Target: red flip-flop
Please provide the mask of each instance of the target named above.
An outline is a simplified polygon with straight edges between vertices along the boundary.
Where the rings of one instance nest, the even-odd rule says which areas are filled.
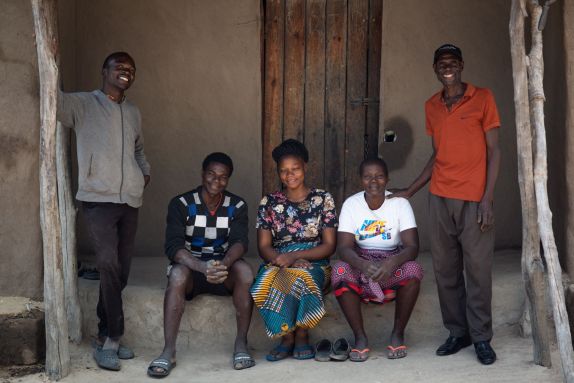
[[[366,361],[369,357],[370,348],[366,348],[362,350],[355,349],[351,349],[350,353],[349,354],[349,360],[353,361],[354,362],[362,362]]]
[[[394,347],[390,345],[386,347],[389,351],[388,355],[387,353],[387,358],[390,359],[398,359],[403,358],[407,356],[407,346],[403,345],[402,345],[395,347]]]

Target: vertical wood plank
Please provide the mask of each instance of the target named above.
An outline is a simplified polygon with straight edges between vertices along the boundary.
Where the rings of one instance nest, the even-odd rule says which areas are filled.
[[[262,151],[263,183],[263,194],[276,190],[279,185],[274,162],[271,156],[272,149],[281,142],[283,129],[283,79],[284,57],[284,27],[285,23],[284,6],[284,0],[267,0],[265,11],[265,50],[264,73],[264,123],[262,135],[263,146]]]
[[[509,28],[514,86],[515,118],[517,139],[518,169],[518,180],[520,191],[522,207],[522,274],[529,303],[534,352],[533,359],[536,364],[548,367],[552,365],[550,350],[549,324],[546,316],[547,310],[547,299],[545,267],[540,252],[540,237],[538,232],[533,166],[532,128],[530,122],[530,113],[525,43],[524,15],[522,11],[523,2],[519,0],[512,0]]]
[[[367,93],[367,98],[380,100],[381,51],[382,43],[382,10],[383,12],[382,0],[370,0],[369,9],[368,36]],[[379,103],[372,103],[367,106],[366,115],[366,131],[368,147],[367,150],[367,156],[372,157],[378,155],[379,117]]]
[[[347,55],[347,97],[346,108],[345,183],[345,198],[361,189],[358,167],[364,156],[364,141],[366,117],[365,106],[353,106],[352,101],[366,97],[367,93],[367,37],[369,0],[349,0],[348,7],[348,32]]]
[[[313,187],[324,188],[324,178],[323,174],[325,166],[324,158],[325,154],[324,126],[325,122],[325,22],[326,0],[306,0],[306,35],[305,54],[306,58],[305,75],[304,141],[310,152],[311,159],[306,171],[307,184]]]
[[[566,140],[565,144],[566,152],[565,165],[567,174],[572,174],[574,154],[574,25],[570,20],[574,20],[574,2],[570,1],[565,1],[562,6],[563,32],[563,44],[565,76],[565,88],[566,92],[565,105],[565,135]],[[563,212],[566,216],[566,233],[565,238],[566,240],[565,249],[574,249],[574,209],[569,208],[567,212]],[[564,180],[566,185],[567,195],[571,196],[574,195],[574,178],[570,176]],[[566,262],[565,266],[566,270],[574,270],[574,252],[569,252],[566,257]],[[570,320],[574,330],[574,315]]]
[[[325,188],[333,194],[338,208],[340,209],[344,197],[345,157],[345,115],[346,85],[347,11],[347,0],[328,0],[327,5],[326,28],[327,45],[326,58],[326,93],[325,140],[325,165],[324,169],[325,183]]]
[[[57,181],[57,189],[62,238],[61,244],[62,248],[65,305],[66,309],[68,324],[68,335],[70,340],[77,344],[81,343],[82,337],[82,315],[80,307],[77,284],[77,253],[76,220],[77,210],[74,203],[74,197],[72,192],[71,169],[71,162],[70,129],[63,126],[58,121],[56,132],[56,159]]]
[[[285,46],[284,87],[283,138],[293,138],[303,141],[304,103],[305,71],[305,0],[286,0],[285,15]]]
[[[529,63],[527,67],[531,125],[534,131],[534,185],[539,233],[543,248],[544,259],[546,260],[547,278],[550,295],[557,342],[560,353],[562,370],[565,382],[574,383],[574,358],[571,333],[565,303],[561,267],[559,262],[558,253],[552,228],[552,214],[549,204],[547,188],[547,156],[546,131],[544,117],[544,85],[543,34],[539,27],[543,9],[536,0],[527,4],[529,11],[530,19],[531,47],[528,55]]]
[[[56,0],[31,0],[33,14],[40,84],[40,222],[42,235],[44,262],[44,299],[46,342],[46,374],[50,380],[58,380],[68,375],[70,368],[67,319],[65,308],[63,267],[59,213],[57,190],[56,151],[56,116],[58,77],[58,69],[56,60],[58,48]]]

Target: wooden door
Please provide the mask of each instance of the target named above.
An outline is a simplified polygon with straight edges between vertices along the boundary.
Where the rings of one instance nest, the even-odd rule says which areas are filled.
[[[264,92],[263,141],[263,192],[267,193],[280,187],[271,152],[283,139],[295,138],[305,143],[310,153],[306,178],[308,186],[323,188],[333,194],[339,208],[344,198],[361,189],[357,168],[364,157],[377,155],[378,142],[380,65],[381,49],[382,0],[263,0],[264,21],[264,51],[263,74]]]

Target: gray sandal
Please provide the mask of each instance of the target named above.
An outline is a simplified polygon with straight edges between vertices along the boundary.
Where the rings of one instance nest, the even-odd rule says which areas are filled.
[[[105,369],[114,371],[118,371],[122,368],[116,351],[112,349],[103,349],[98,347],[94,351],[93,355],[96,362],[99,367]]]
[[[148,376],[155,378],[163,378],[169,375],[172,369],[176,366],[176,362],[171,362],[170,360],[163,358],[158,358],[153,360],[148,367],[147,372]],[[155,371],[156,367],[161,369],[164,371]]]
[[[118,354],[119,359],[125,360],[129,359],[133,359],[135,356],[134,352],[128,347],[120,344],[119,347],[117,354]]]
[[[245,352],[237,352],[233,354],[233,368],[236,370],[240,370],[248,368],[255,366],[255,361],[252,357],[252,356]]]
[[[344,338],[338,338],[333,344],[332,351],[330,355],[330,359],[337,361],[344,361],[348,359],[351,348],[349,342]]]
[[[133,351],[128,347],[121,344],[120,344],[117,352],[119,359],[123,360],[132,359],[136,356],[135,355]],[[95,338],[91,343],[93,348],[95,349],[102,348],[102,345],[97,343],[99,342]]]

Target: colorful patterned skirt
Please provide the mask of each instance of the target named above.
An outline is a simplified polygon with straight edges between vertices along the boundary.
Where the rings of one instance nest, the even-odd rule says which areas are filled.
[[[334,266],[332,272],[332,286],[337,297],[348,291],[353,291],[360,296],[361,300],[366,303],[370,302],[382,304],[391,301],[395,299],[398,288],[406,284],[409,280],[414,279],[422,280],[423,274],[423,270],[419,263],[412,261],[405,262],[396,269],[388,280],[381,282],[375,282],[359,270],[342,261],[338,261]],[[399,248],[390,251],[356,248],[357,253],[364,259],[378,261],[395,256],[401,252]]]
[[[262,264],[251,288],[251,294],[258,309],[264,321],[267,335],[272,338],[283,336],[293,331],[297,328],[309,329],[317,325],[325,313],[322,291],[323,286],[327,285],[330,274],[329,260],[313,261],[311,269],[293,268],[281,268],[268,264]],[[293,244],[277,250],[281,253],[304,250],[314,247],[317,244]]]

